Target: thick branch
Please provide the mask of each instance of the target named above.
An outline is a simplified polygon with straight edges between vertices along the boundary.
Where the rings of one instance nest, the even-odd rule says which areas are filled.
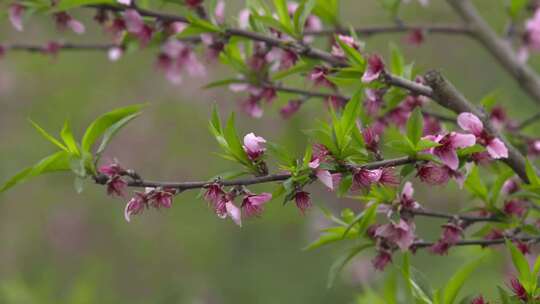
[[[437,71],[430,71],[424,77],[427,83],[433,90],[433,99],[444,107],[453,111],[456,113],[468,112],[472,113],[481,119],[484,125],[485,130],[491,135],[500,138],[504,143],[508,149],[508,158],[502,159],[505,163],[511,167],[522,180],[526,182],[528,181],[526,173],[526,161],[524,156],[501,134],[495,129],[488,117],[471,103],[448,81]]]
[[[516,53],[508,41],[498,36],[481,16],[473,5],[469,0],[447,0],[452,7],[458,12],[469,27],[473,34],[485,47],[501,64],[513,77],[520,86],[532,97],[535,102],[540,103],[540,78],[538,74],[526,64],[519,61]]]

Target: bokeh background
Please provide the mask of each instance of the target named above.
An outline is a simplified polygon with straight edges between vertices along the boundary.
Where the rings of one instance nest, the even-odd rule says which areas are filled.
[[[344,244],[312,251],[301,250],[328,224],[317,207],[303,216],[291,205],[283,207],[279,202],[269,204],[263,218],[247,221],[241,229],[231,222],[218,219],[194,191],[176,197],[173,209],[160,212],[150,211],[128,223],[123,220],[124,201],[108,197],[103,188],[88,182],[83,194],[75,194],[72,176],[59,174],[35,179],[0,195],[0,303],[353,303],[360,293],[380,289],[383,275],[374,271],[369,262],[372,251],[355,260],[333,288],[326,289],[327,274],[332,261],[349,246]],[[213,154],[219,150],[207,127],[211,104],[218,103],[223,115],[237,110],[236,101],[243,97],[225,89],[201,90],[202,84],[231,74],[227,69],[213,65],[206,79],[186,78],[182,86],[172,86],[155,68],[155,49],[127,54],[119,62],[111,63],[103,52],[63,52],[56,58],[37,54],[11,53],[0,61],[0,180],[4,180],[22,168],[42,158],[55,149],[32,128],[27,119],[31,118],[50,131],[58,131],[67,117],[79,135],[96,116],[117,107],[142,102],[150,103],[143,115],[122,131],[106,152],[106,157],[118,159],[124,166],[135,169],[145,177],[166,180],[201,180],[236,167]],[[382,35],[366,39],[367,49],[387,55],[390,42],[400,45],[408,61],[414,61],[420,71],[438,67],[473,101],[495,90],[512,117],[523,118],[537,109],[486,51],[468,37],[433,35],[419,48],[403,45],[403,35]],[[243,133],[254,132],[272,141],[283,143],[293,151],[303,151],[306,141],[303,132],[325,116],[324,106],[316,100],[310,102],[292,119],[285,121],[276,112],[292,96],[280,95],[280,99],[266,109],[265,117],[257,120],[238,114],[239,129]],[[69,33],[56,34],[52,21],[38,16],[27,22],[25,33],[15,33],[4,18],[0,24],[0,42],[44,42],[53,39],[94,42],[110,39],[91,20],[91,13],[77,10],[76,17],[86,22],[88,35],[78,37]],[[440,286],[458,265],[480,253],[480,249],[453,249],[447,258],[435,257],[420,251],[412,260],[435,287]],[[388,24],[392,21],[376,0],[342,0],[342,23],[356,25]],[[493,263],[484,264],[465,287],[466,291],[493,295],[508,269],[505,256],[496,253]],[[402,19],[409,23],[449,23],[460,21],[443,0],[434,0],[427,9],[415,3],[403,6]],[[453,185],[446,188],[427,188],[416,183],[418,200],[425,205],[454,211],[467,206],[468,198]],[[362,208],[360,202],[335,198],[319,186],[312,186],[314,202],[337,213],[345,207]],[[500,31],[507,24],[502,0],[477,0],[476,4],[487,19]],[[441,221],[421,220],[418,229],[425,239],[436,239]],[[236,16],[242,1],[226,1],[228,15]],[[309,84],[299,81],[287,85],[310,88]],[[531,63],[540,70],[539,57],[533,56]],[[271,191],[271,187],[261,186],[253,190]]]

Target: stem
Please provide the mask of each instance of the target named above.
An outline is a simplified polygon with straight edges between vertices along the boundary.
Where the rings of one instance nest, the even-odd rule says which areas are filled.
[[[467,240],[459,241],[451,246],[489,246],[503,244],[507,241],[504,237],[499,239],[487,240]],[[540,242],[540,237],[533,237],[528,236],[524,237],[511,238],[514,240],[524,242],[529,242],[536,243]],[[429,247],[435,244],[434,242],[417,241],[411,246],[414,248],[422,248]]]

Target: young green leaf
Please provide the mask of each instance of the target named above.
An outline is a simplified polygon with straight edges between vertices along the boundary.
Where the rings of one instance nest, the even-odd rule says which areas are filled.
[[[91,153],[91,148],[97,139],[101,136],[113,125],[124,118],[139,112],[143,107],[145,105],[134,105],[116,109],[101,116],[91,123],[87,129],[83,137],[81,145],[82,151],[85,151]]]
[[[416,107],[409,118],[406,126],[407,132],[407,136],[411,143],[416,147],[422,136],[423,132],[423,116],[421,111],[419,107]]]
[[[107,146],[108,144],[116,134],[119,131],[131,121],[140,115],[141,114],[140,112],[125,117],[114,124],[107,129],[103,135],[102,140],[97,150],[96,151],[96,161],[98,161],[101,155]]]
[[[540,178],[536,173],[536,171],[534,167],[528,159],[526,161],[526,174],[529,181],[529,184],[535,186],[540,186]]]
[[[302,34],[304,29],[304,26],[308,17],[315,6],[316,2],[316,0],[302,0],[299,5],[293,16],[294,20],[294,24],[295,30],[298,34]]]
[[[341,256],[334,262],[330,268],[328,277],[327,288],[333,287],[335,281],[338,275],[341,271],[348,263],[351,260],[357,255],[364,250],[373,246],[373,244],[361,244],[350,249],[343,255]]]
[[[509,249],[514,267],[515,267],[518,273],[518,278],[521,283],[530,294],[536,287],[536,277],[533,277],[529,267],[528,261],[521,251],[509,240],[507,238],[506,243],[506,247]]]
[[[29,120],[33,127],[46,139],[61,149],[65,151],[69,151],[67,147],[65,146],[59,141],[47,132],[36,123],[34,121],[30,120]]]
[[[479,170],[477,166],[474,164],[464,184],[465,188],[470,192],[485,202],[489,201],[487,188],[480,178]]]
[[[450,279],[445,286],[442,296],[443,299],[442,304],[453,304],[456,299],[459,292],[463,286],[465,282],[481,263],[484,260],[485,256],[483,256],[466,264],[459,269]]]
[[[76,155],[79,155],[79,150],[78,145],[74,137],[69,124],[69,121],[66,120],[64,125],[61,131],[61,137],[67,147],[69,151],[70,152]]]
[[[4,192],[10,188],[29,179],[29,178],[38,176],[45,173],[60,171],[70,171],[70,154],[65,151],[59,151],[43,159],[36,164],[32,167],[24,169],[11,178],[5,183],[0,187],[0,193]]]

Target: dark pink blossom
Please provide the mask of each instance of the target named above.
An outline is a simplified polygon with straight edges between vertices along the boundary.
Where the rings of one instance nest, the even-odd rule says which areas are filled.
[[[138,12],[137,10],[133,9],[127,9],[124,14],[125,27],[127,31],[133,34],[137,34],[142,31],[144,26],[144,22],[142,17]]]
[[[421,208],[420,204],[413,198],[414,190],[414,189],[411,182],[407,181],[404,185],[402,191],[400,195],[400,204],[401,208],[408,210],[415,210]]]
[[[347,102],[347,100],[342,97],[334,95],[332,95],[325,99],[325,105],[329,108],[331,108],[335,110],[343,109],[345,106]]]
[[[499,240],[505,237],[503,231],[497,229],[493,229],[488,233],[484,236],[485,241],[486,240]]]
[[[302,214],[304,214],[306,210],[312,206],[310,195],[308,192],[302,191],[297,191],[294,196],[295,204]]]
[[[465,130],[470,132],[475,135],[478,143],[486,147],[487,151],[493,159],[508,158],[508,152],[507,148],[503,142],[499,138],[493,137],[488,135],[484,130],[483,124],[479,118],[472,113],[464,112],[459,115],[457,120],[460,127]]]
[[[444,225],[443,226],[443,230],[441,240],[452,245],[456,244],[457,242],[461,240],[463,233],[463,228],[457,224],[452,223],[448,223]]]
[[[368,188],[374,183],[378,182],[380,179],[382,172],[382,170],[378,169],[372,170],[361,168],[355,171],[353,175],[353,185],[357,188],[363,187],[364,188]]]
[[[405,38],[405,42],[409,44],[414,46],[418,46],[422,44],[424,42],[425,38],[424,31],[421,29],[417,28],[417,29],[410,30],[407,36]]]
[[[287,119],[293,116],[300,108],[303,103],[303,100],[297,99],[295,100],[291,100],[284,106],[280,109],[280,113],[283,118]]]
[[[372,264],[376,270],[383,271],[388,264],[392,262],[392,253],[387,250],[379,250],[376,257],[372,260]]]
[[[399,178],[396,173],[393,167],[385,167],[381,169],[381,174],[378,181],[379,184],[387,186],[392,186],[394,187],[399,185],[400,183]]]
[[[473,300],[472,298],[471,304],[487,304],[487,301],[485,301],[482,295],[478,295],[480,296],[474,298]]]
[[[514,240],[516,241],[513,241],[514,245],[522,252],[522,254],[526,255],[531,253],[530,246],[529,244],[518,240]]]
[[[63,31],[67,28],[69,28],[74,32],[78,34],[83,34],[85,31],[85,27],[80,21],[76,20],[68,14],[65,12],[59,12],[54,14],[55,21],[58,28],[58,29]]]
[[[369,88],[365,90],[365,98],[363,103],[365,110],[366,114],[370,116],[374,116],[378,114],[384,102],[383,100],[384,90],[378,90]]]
[[[362,134],[366,149],[371,152],[374,153],[378,153],[379,151],[379,135],[374,132],[372,128],[368,127],[367,127],[362,130]]]
[[[527,143],[527,147],[528,155],[531,156],[539,156],[540,154],[540,140],[536,139],[534,140],[529,140]]]
[[[430,247],[429,246],[429,251],[434,254],[441,255],[446,255],[451,246],[450,244],[441,240],[438,240],[437,242]]]
[[[249,158],[253,161],[257,160],[263,155],[266,150],[263,144],[267,142],[264,138],[257,136],[253,133],[248,133],[250,134],[245,135],[243,148],[244,150],[247,154]]]
[[[526,212],[528,207],[526,202],[516,199],[511,199],[513,200],[506,201],[503,207],[503,212],[510,216],[522,217]]]
[[[448,167],[436,165],[432,163],[427,163],[429,164],[421,165],[417,166],[417,176],[421,181],[431,185],[441,185],[445,184],[449,181],[450,177],[449,171]]]
[[[14,29],[18,31],[23,31],[23,26],[22,19],[25,9],[26,8],[18,3],[14,3],[10,5],[8,10],[9,16],[10,21]]]
[[[130,222],[131,218],[132,215],[136,215],[142,213],[143,210],[147,207],[148,201],[145,193],[137,192],[136,192],[134,197],[130,199],[130,200],[126,205],[124,212],[125,221]]]
[[[415,239],[415,227],[414,223],[409,223],[401,218],[397,224],[393,222],[380,226],[375,232],[375,237],[382,238],[391,244],[394,244],[398,247],[403,251],[409,250]]]
[[[45,46],[43,48],[43,53],[50,55],[54,57],[58,54],[61,48],[63,47],[61,43],[54,41],[49,41],[51,42],[47,42]]]
[[[205,200],[206,200],[215,205],[218,201],[225,193],[220,185],[216,183],[214,183],[207,186],[206,191],[204,195]]]
[[[147,190],[147,196],[151,206],[157,209],[164,208],[171,208],[172,206],[172,199],[174,195],[177,192],[173,189],[154,189],[150,190]]]
[[[185,4],[192,9],[197,8],[201,6],[204,0],[185,0]]]
[[[316,86],[323,86],[331,88],[335,88],[335,85],[329,80],[328,80],[327,76],[329,72],[328,68],[320,66],[317,66],[309,73],[308,78],[312,81],[313,81]]]
[[[382,59],[379,55],[374,54],[369,57],[368,60],[366,69],[362,77],[362,81],[365,83],[369,83],[372,82],[380,77],[381,73],[384,71],[385,67],[384,63]]]
[[[510,286],[512,290],[512,291],[518,299],[522,301],[527,302],[529,297],[527,293],[527,292],[523,286],[519,281],[517,278],[513,277],[510,281]]]
[[[262,193],[257,195],[251,194],[245,196],[242,203],[241,207],[247,217],[255,216],[259,216],[263,211],[263,205],[272,199],[272,194],[268,193]]]
[[[109,177],[115,176],[116,175],[120,175],[125,172],[125,168],[124,170],[117,162],[112,162],[106,165],[102,165],[98,170],[98,172],[108,176]]]
[[[519,191],[520,187],[517,180],[515,178],[511,178],[507,180],[506,180],[503,185],[501,190],[502,194],[507,195],[515,193],[515,192]]]
[[[537,9],[532,18],[527,20],[525,25],[524,44],[518,52],[518,59],[522,62],[526,62],[529,56],[529,51],[540,51],[540,9]]]
[[[121,176],[117,175],[116,175],[108,179],[106,184],[107,188],[107,192],[109,195],[116,196],[124,196],[125,194],[125,190],[127,187],[127,183]]]

